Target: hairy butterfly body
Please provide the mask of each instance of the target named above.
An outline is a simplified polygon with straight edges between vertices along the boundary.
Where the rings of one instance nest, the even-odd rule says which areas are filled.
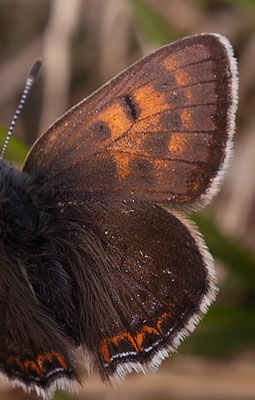
[[[34,389],[46,398],[51,398],[56,388],[73,387],[80,381],[80,370],[84,367],[99,374],[102,379],[121,378],[131,371],[147,371],[156,369],[164,358],[178,347],[181,340],[192,331],[215,297],[216,290],[212,257],[196,229],[180,211],[195,209],[208,203],[217,191],[231,153],[237,97],[237,69],[230,44],[224,37],[214,34],[203,34],[186,38],[166,46],[137,62],[69,111],[49,128],[34,145],[21,172],[2,160],[0,164],[0,313],[0,371],[13,382],[29,390]]]

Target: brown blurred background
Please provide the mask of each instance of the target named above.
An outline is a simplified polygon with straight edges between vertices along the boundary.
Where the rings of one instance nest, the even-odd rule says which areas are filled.
[[[158,373],[150,376],[130,375],[123,384],[112,388],[105,387],[93,377],[87,378],[85,386],[75,398],[81,399],[162,400],[204,399],[215,400],[255,400],[255,284],[254,279],[255,235],[255,0],[17,0],[0,0],[0,139],[2,143],[21,94],[29,68],[35,58],[39,56],[43,57],[43,67],[29,97],[15,129],[15,138],[11,139],[7,154],[11,161],[21,164],[29,147],[43,131],[69,108],[131,63],[161,45],[191,34],[205,32],[218,32],[228,37],[233,46],[238,60],[240,81],[239,103],[235,141],[235,155],[220,194],[207,209],[195,218],[216,260],[216,270],[220,288],[218,299],[196,331],[181,347],[178,353],[164,362]],[[27,395],[0,382],[0,399],[28,399],[37,398],[35,394]],[[66,395],[59,392],[55,399],[67,399]]]

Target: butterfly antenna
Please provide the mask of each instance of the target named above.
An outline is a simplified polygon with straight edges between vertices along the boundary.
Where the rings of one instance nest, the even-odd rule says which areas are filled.
[[[11,122],[2,150],[0,157],[0,160],[2,160],[12,133],[17,120],[22,109],[25,103],[26,99],[31,87],[33,84],[37,74],[40,68],[42,63],[42,59],[36,59],[32,66],[32,67],[29,74],[22,94],[20,102]]]

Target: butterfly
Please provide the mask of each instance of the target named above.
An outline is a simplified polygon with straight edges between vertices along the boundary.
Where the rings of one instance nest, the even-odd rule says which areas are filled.
[[[35,388],[39,395],[50,400],[57,388],[74,388],[81,380],[81,370],[85,368],[99,375],[104,382],[122,378],[131,371],[144,372],[155,370],[166,357],[178,347],[182,339],[191,333],[216,296],[215,276],[212,258],[201,235],[187,216],[187,211],[196,210],[209,203],[218,190],[232,151],[238,84],[236,61],[229,41],[219,34],[201,34],[182,39],[159,49],[135,63],[71,109],[51,126],[34,144],[21,172],[5,161],[0,161],[0,372],[14,384],[29,391]]]

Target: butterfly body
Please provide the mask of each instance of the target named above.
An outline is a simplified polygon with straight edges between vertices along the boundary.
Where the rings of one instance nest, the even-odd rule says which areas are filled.
[[[22,229],[34,231],[37,223],[37,216],[28,194],[26,192],[31,180],[28,174],[19,171],[10,164],[2,160],[0,166],[0,178],[1,186],[0,190],[1,194],[1,208],[2,206],[1,215],[3,220],[6,221],[6,225],[10,225],[3,231],[12,231],[13,234],[19,235],[18,231]]]
[[[29,390],[35,388],[42,396],[50,398],[56,388],[73,387],[80,379],[80,367],[97,372],[103,381],[123,377],[132,370],[145,372],[156,369],[164,358],[178,347],[180,341],[192,331],[215,297],[216,293],[213,260],[196,228],[180,210],[196,209],[208,203],[217,190],[231,152],[237,96],[237,76],[235,62],[229,42],[217,34],[203,34],[184,39],[160,49],[136,63],[72,109],[56,122],[34,145],[21,172],[2,161],[0,165],[1,252],[0,267],[0,313],[3,317],[0,323],[0,370],[16,384],[22,385]]]

